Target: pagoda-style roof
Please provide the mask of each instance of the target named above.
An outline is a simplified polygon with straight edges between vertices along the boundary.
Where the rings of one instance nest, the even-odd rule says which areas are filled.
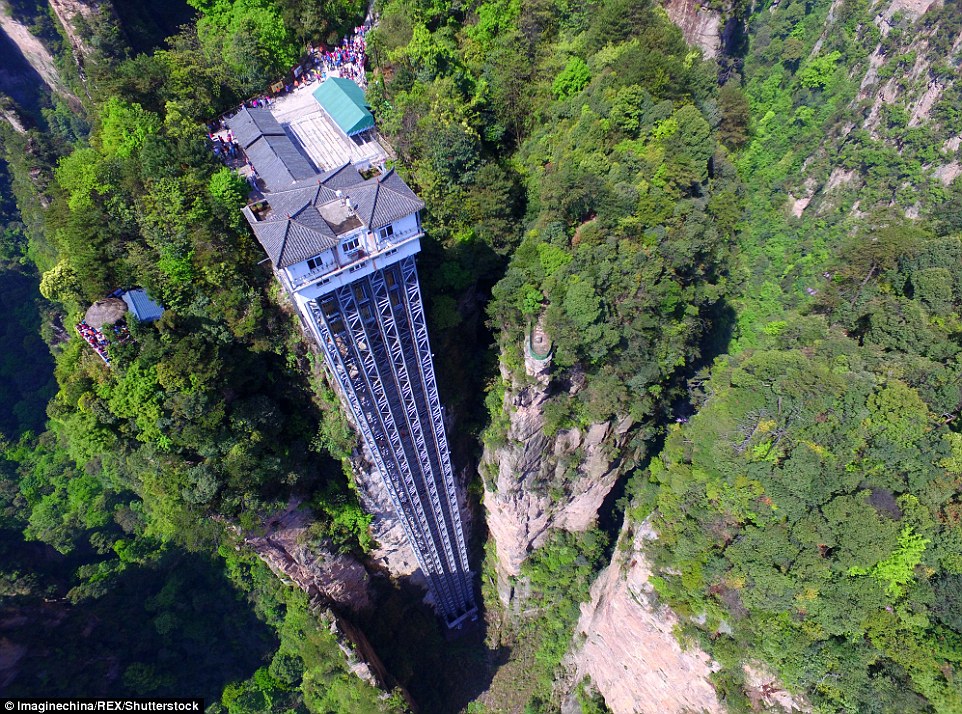
[[[291,188],[267,194],[264,199],[267,209],[257,213],[249,208],[245,212],[258,240],[267,252],[276,267],[284,268],[313,257],[335,246],[340,237],[361,228],[374,230],[420,210],[425,205],[393,170],[378,178],[363,180],[354,168],[346,165],[317,176],[314,181],[299,181]]]

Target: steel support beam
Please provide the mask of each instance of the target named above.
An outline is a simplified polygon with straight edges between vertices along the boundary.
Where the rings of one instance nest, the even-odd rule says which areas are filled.
[[[331,370],[367,444],[421,568],[426,575],[438,610],[450,627],[476,615],[473,586],[428,337],[413,255],[309,302],[309,314]]]

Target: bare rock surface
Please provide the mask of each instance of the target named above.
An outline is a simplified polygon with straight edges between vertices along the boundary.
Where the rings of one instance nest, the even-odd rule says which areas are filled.
[[[386,690],[390,688],[394,681],[368,639],[360,629],[344,618],[339,618],[327,609],[321,613],[323,618],[330,623],[329,630],[336,640],[352,673],[375,687]],[[413,701],[408,693],[402,689],[401,693],[409,703]]]
[[[0,29],[18,48],[26,61],[34,69],[51,91],[76,102],[76,98],[66,87],[59,75],[52,56],[40,40],[30,32],[26,26],[10,15],[10,6],[5,2],[0,0]],[[0,70],[2,70],[2,62],[0,62]]]
[[[745,675],[745,681],[746,693],[755,709],[760,711],[811,712],[811,706],[806,700],[785,690],[781,685],[778,679],[767,667],[764,663],[755,661],[744,664],[742,668]]]
[[[376,545],[367,555],[369,560],[395,578],[403,578],[427,590],[427,582],[384,484],[383,477],[373,466],[372,459],[365,446],[363,450],[363,458],[355,458],[353,462],[353,470],[359,498],[363,510],[374,517],[371,526],[371,533]]]
[[[26,134],[26,128],[20,117],[14,111],[10,111],[0,108],[0,120],[4,121],[10,125],[13,130],[20,134]]]
[[[670,20],[680,28],[685,39],[688,44],[699,47],[707,58],[714,58],[718,56],[722,45],[722,17],[720,12],[704,6],[696,0],[664,0],[663,5]]]
[[[962,165],[957,160],[945,165],[937,167],[933,172],[933,176],[941,182],[944,186],[948,186],[953,183],[958,176],[962,174]]]
[[[505,406],[511,414],[506,443],[495,448],[486,447],[480,464],[485,478],[484,504],[487,512],[487,527],[495,545],[501,598],[507,604],[512,598],[510,579],[519,575],[522,564],[531,551],[543,544],[551,528],[560,528],[574,532],[587,530],[595,523],[599,509],[629,460],[621,457],[630,437],[631,419],[591,424],[587,429],[561,429],[549,439],[544,432],[544,407],[551,395],[550,358],[540,359],[532,355],[530,342],[525,349],[526,378],[513,384],[505,393]],[[583,382],[573,375],[571,392],[576,394]]]
[[[100,12],[100,3],[95,0],[48,0],[48,4],[62,26],[74,53],[76,61],[81,64],[83,58],[90,53],[91,49],[84,41],[77,29],[77,18],[89,23],[94,16]]]
[[[372,607],[370,577],[362,564],[352,556],[333,552],[322,543],[314,543],[308,531],[313,519],[310,514],[300,508],[298,501],[292,501],[286,510],[268,520],[264,534],[243,534],[244,541],[280,578],[289,580],[306,592],[312,598],[350,610],[360,611]]]
[[[942,4],[941,0],[891,0],[885,9],[882,13],[886,20],[890,19],[898,12],[904,13],[915,17],[919,17],[931,8]]]
[[[708,678],[716,666],[705,652],[695,648],[683,650],[672,632],[679,619],[668,607],[654,604],[653,590],[648,581],[652,571],[642,551],[643,542],[655,536],[646,522],[636,527],[628,551],[617,550],[610,565],[601,573],[591,588],[591,600],[581,606],[581,616],[575,632],[575,642],[583,642],[569,658],[568,666],[574,673],[574,684],[588,676],[614,714],[671,714],[694,711],[720,714],[724,711]]]

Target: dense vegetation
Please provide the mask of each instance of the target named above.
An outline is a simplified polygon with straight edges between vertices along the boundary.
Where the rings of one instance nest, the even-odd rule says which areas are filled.
[[[651,519],[662,537],[651,551],[662,572],[656,583],[659,594],[690,618],[688,629],[725,665],[718,682],[732,709],[748,707],[739,687],[743,660],[767,661],[793,690],[803,692],[820,711],[883,712],[953,712],[962,709],[958,675],[962,626],[958,586],[962,537],[957,516],[960,478],[956,416],[961,402],[959,360],[959,181],[945,186],[930,167],[950,161],[955,151],[943,143],[958,133],[958,93],[947,90],[932,109],[930,121],[912,119],[919,96],[939,78],[956,76],[958,63],[946,44],[962,27],[957,5],[935,8],[917,21],[898,13],[883,38],[865,4],[843,1],[828,21],[829,3],[787,2],[753,17],[743,72],[753,122],[735,161],[750,192],[740,235],[739,290],[735,295],[737,326],[730,352],[690,384],[698,412],[688,425],[674,427],[664,451],[636,484],[638,517],[655,508]],[[860,86],[874,52],[879,85]],[[891,99],[877,101],[877,86],[887,83]],[[812,200],[798,218],[796,197]]]
[[[706,321],[720,306],[740,200],[736,173],[713,127],[722,115],[731,131],[742,130],[748,111],[719,110],[713,67],[687,46],[678,30],[650,3],[613,0],[581,5],[540,2],[485,2],[466,8],[455,4],[397,1],[384,3],[379,26],[370,39],[378,70],[369,96],[383,130],[391,137],[427,206],[425,226],[442,247],[440,270],[428,272],[437,330],[470,311],[464,296],[504,271],[487,309],[504,362],[519,379],[522,343],[532,323],[541,318],[553,341],[557,381],[578,374],[587,385],[575,398],[562,388],[546,408],[547,432],[627,414],[641,424],[635,444],[643,444],[676,392],[673,384],[680,368],[698,358]],[[594,532],[582,538],[557,536],[531,557],[523,572],[531,590],[526,617],[497,633],[502,641],[517,644],[514,662],[524,661],[524,668],[495,699],[528,702],[531,712],[558,705],[551,686],[591,578],[605,558],[604,535]],[[504,442],[503,384],[493,383],[488,401],[492,419],[483,437],[489,445]],[[563,498],[568,483],[545,483],[542,488]],[[496,608],[497,596],[491,591],[485,602]]]
[[[663,455],[636,485],[636,518],[650,511],[662,537],[652,554],[661,570],[659,594],[702,625],[690,625],[726,667],[718,677],[722,695],[733,709],[749,706],[740,688],[742,659],[761,658],[824,711],[957,711],[957,567],[959,531],[954,515],[959,484],[953,453],[959,390],[958,182],[944,186],[930,165],[949,162],[955,150],[938,148],[958,133],[959,94],[951,85],[932,110],[932,121],[913,119],[922,92],[958,73],[947,43],[961,29],[957,6],[936,7],[918,22],[896,13],[883,39],[865,3],[839,3],[826,30],[830,3],[784,2],[751,15],[744,61],[725,62],[721,89],[663,19],[643,3],[596,2],[588,12],[546,3],[483,3],[469,10],[387,2],[374,49],[386,73],[379,115],[407,157],[416,181],[428,194],[435,232],[453,253],[490,235],[493,208],[523,207],[522,226],[486,240],[510,259],[489,306],[505,365],[520,379],[520,343],[538,318],[554,341],[555,378],[581,372],[587,384],[575,399],[562,389],[546,407],[546,433],[627,414],[648,425],[638,436],[647,437],[678,394],[675,380],[698,367],[707,326],[723,338],[726,312],[733,308],[731,354],[691,383],[700,417],[674,431]],[[860,84],[880,41],[874,64],[897,99],[873,108],[875,95]],[[489,444],[503,440],[502,388],[491,392]],[[537,634],[571,627],[563,607],[535,617]],[[552,541],[529,563],[560,562],[570,544]],[[550,673],[558,661],[548,655],[537,662]],[[560,495],[565,484],[544,484]]]
[[[630,415],[636,454],[650,450],[667,430],[666,446],[632,482],[629,522],[649,516],[660,537],[651,547],[657,594],[685,617],[685,631],[719,660],[718,691],[732,711],[747,710],[741,663],[760,659],[821,712],[952,712],[962,710],[962,503],[962,446],[957,417],[962,401],[962,182],[943,182],[933,168],[957,157],[962,100],[952,42],[962,28],[958,3],[938,5],[919,20],[898,12],[881,24],[866,0],[784,0],[746,13],[746,38],[717,63],[704,61],[651,1],[383,0],[378,28],[368,38],[373,71],[368,99],[399,157],[399,167],[426,202],[427,241],[421,261],[445,400],[458,422],[458,454],[505,442],[505,382],[495,375],[484,314],[511,379],[522,383],[521,346],[535,321],[552,337],[555,391],[545,410],[546,434]],[[319,539],[348,551],[367,547],[367,525],[338,463],[352,439],[314,373],[304,346],[238,213],[245,188],[206,151],[201,123],[274,81],[308,42],[331,42],[361,18],[358,0],[195,0],[154,14],[118,0],[82,29],[89,46],[84,112],[58,100],[37,103],[37,129],[2,135],[23,223],[4,219],[4,262],[23,277],[3,282],[0,303],[18,302],[8,330],[36,334],[40,307],[23,297],[34,264],[67,329],[43,332],[55,350],[57,383],[45,432],[29,399],[44,399],[44,368],[17,371],[17,349],[0,366],[5,395],[4,542],[21,533],[59,549],[76,577],[25,579],[23,563],[5,571],[6,599],[59,591],[77,607],[103,613],[137,579],[130,617],[153,623],[147,647],[165,647],[181,625],[198,624],[190,636],[242,637],[222,620],[174,610],[185,574],[198,567],[234,622],[249,622],[251,607],[277,638],[252,630],[254,658],[217,665],[226,676],[201,682],[227,711],[374,711],[398,707],[349,675],[323,618],[230,539],[224,522],[252,530],[293,497],[312,504]],[[607,558],[605,535],[554,533],[523,567],[527,609],[497,634],[526,655],[522,675],[502,687],[534,713],[558,707],[555,678],[592,576]],[[142,284],[169,309],[158,325],[132,325],[134,344],[113,350],[110,371],[69,330],[85,306],[116,288]],[[151,672],[131,650],[120,680],[130,693],[161,691],[179,672],[173,646]],[[379,640],[429,625],[399,605],[369,627]],[[434,674],[415,671],[408,653],[389,651],[389,665],[421,693]],[[54,46],[53,25],[34,1],[14,7]],[[944,85],[927,118],[918,114],[923,93]],[[568,483],[545,483],[545,492],[564,499]],[[724,7],[735,18],[751,9],[734,2]],[[405,639],[441,652],[433,638]],[[426,694],[426,708],[450,705]],[[215,563],[187,551],[221,554]],[[664,425],[694,411],[688,424]],[[489,380],[486,414],[479,396]]]

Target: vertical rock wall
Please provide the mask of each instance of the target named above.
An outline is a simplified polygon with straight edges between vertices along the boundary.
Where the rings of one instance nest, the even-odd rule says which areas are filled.
[[[648,579],[652,571],[641,549],[645,541],[655,535],[646,523],[633,527],[629,523],[622,535],[630,547],[617,549],[611,563],[598,577],[592,587],[590,602],[583,604],[574,639],[576,646],[567,663],[573,685],[588,676],[614,714],[673,714],[692,711],[714,713],[725,712],[708,678],[715,667],[708,655],[696,648],[683,650],[672,631],[679,620],[668,607],[657,605]]]
[[[720,53],[722,46],[722,35],[723,25],[721,12],[707,7],[697,0],[663,0],[663,6],[670,20],[680,28],[687,44],[699,47],[703,52],[706,58],[716,58]]]
[[[282,579],[290,581],[308,594],[312,601],[318,600],[327,605],[335,605],[346,611],[363,611],[373,606],[370,578],[364,566],[354,557],[334,552],[327,544],[312,542],[309,529],[313,521],[309,512],[300,509],[298,501],[293,501],[285,511],[267,519],[263,533],[242,533],[243,541]]]
[[[629,418],[593,424],[584,429],[575,428],[560,430],[550,438],[544,434],[544,406],[554,392],[562,388],[550,378],[551,360],[534,357],[529,344],[525,350],[525,376],[514,377],[502,366],[502,376],[512,383],[505,393],[504,407],[511,417],[505,443],[493,448],[486,446],[481,460],[487,525],[496,550],[499,595],[506,605],[513,596],[512,579],[519,575],[521,566],[529,553],[543,543],[552,528],[562,528],[574,532],[586,530],[594,524],[602,503],[625,468],[636,462],[637,454],[626,455],[632,423]],[[570,394],[580,392],[581,382],[576,375],[567,382]]]

